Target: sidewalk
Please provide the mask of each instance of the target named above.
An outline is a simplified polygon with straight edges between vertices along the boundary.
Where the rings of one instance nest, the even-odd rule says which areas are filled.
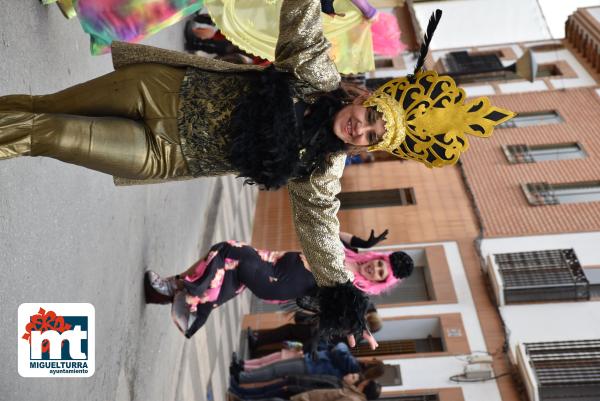
[[[195,334],[194,338],[184,343],[179,371],[179,381],[175,401],[224,401],[229,379],[228,369],[232,351],[237,351],[240,343],[241,322],[244,315],[249,312],[251,295],[249,291],[244,291],[241,295],[221,306],[211,314],[205,326]],[[257,189],[252,186],[242,186],[241,180],[230,177],[223,177],[217,181],[212,193],[211,209],[207,212],[205,233],[199,245],[201,252],[205,252],[214,243],[229,239],[234,239],[246,242],[251,240]]]

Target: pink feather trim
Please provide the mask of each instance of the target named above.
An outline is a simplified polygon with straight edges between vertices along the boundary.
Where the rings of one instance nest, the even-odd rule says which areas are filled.
[[[395,16],[391,14],[383,12],[379,12],[371,26],[372,39],[374,52],[378,55],[384,56],[395,57],[407,47],[400,40],[400,36],[401,32],[398,25],[398,22]]]

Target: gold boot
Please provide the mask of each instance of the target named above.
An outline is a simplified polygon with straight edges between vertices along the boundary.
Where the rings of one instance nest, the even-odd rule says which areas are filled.
[[[58,3],[57,4],[61,12],[65,17],[65,18],[70,19],[76,16],[76,12],[73,4],[73,0],[40,0],[43,5],[49,5],[54,3]]]
[[[57,0],[56,2],[60,10],[65,17],[65,18],[70,19],[74,18],[77,14],[73,4],[73,0]]]
[[[33,127],[33,121],[34,117],[33,113],[20,111],[14,112],[6,112],[0,111],[0,160],[25,155],[29,155],[31,150],[31,134]]]

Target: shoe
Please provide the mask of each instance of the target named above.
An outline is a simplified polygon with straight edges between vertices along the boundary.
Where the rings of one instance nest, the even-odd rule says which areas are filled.
[[[256,333],[250,328],[252,327],[248,327],[247,330],[247,340],[249,349],[252,353],[257,347],[258,337]]]
[[[154,271],[148,270],[146,273],[154,290],[159,293],[166,296],[173,297],[176,289],[175,277],[163,278],[158,274]]]
[[[158,291],[156,287],[153,284],[156,280],[157,275],[160,278],[155,272],[151,271],[147,271],[144,276],[144,283],[145,303],[168,304],[172,302],[173,296],[166,295],[163,293]]]
[[[237,354],[238,353],[234,352],[232,354],[232,364],[235,364],[241,372],[242,371],[244,370],[244,360],[239,359]]]
[[[236,380],[237,381],[239,377],[239,371],[240,373],[239,366],[232,361],[230,364],[229,369],[230,376]]]
[[[231,378],[231,380],[235,382],[235,383],[239,383],[239,378],[241,370],[238,369],[240,368],[236,365],[232,363],[231,365],[230,363],[229,371]]]
[[[240,372],[244,371],[244,361],[239,359],[236,352],[232,352],[231,362],[229,368],[230,375],[238,380]]]

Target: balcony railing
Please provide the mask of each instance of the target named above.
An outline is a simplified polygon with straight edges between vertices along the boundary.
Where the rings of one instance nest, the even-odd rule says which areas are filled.
[[[589,401],[598,400],[600,396],[600,338],[595,340],[547,342],[537,343],[525,343],[525,350],[529,359],[529,363],[535,374],[537,382],[538,397],[540,401],[568,401],[572,400],[583,401]]]
[[[573,249],[541,251],[498,254],[494,256],[503,282],[504,300],[506,304],[525,302],[566,301],[590,300],[590,285],[578,260]]]

